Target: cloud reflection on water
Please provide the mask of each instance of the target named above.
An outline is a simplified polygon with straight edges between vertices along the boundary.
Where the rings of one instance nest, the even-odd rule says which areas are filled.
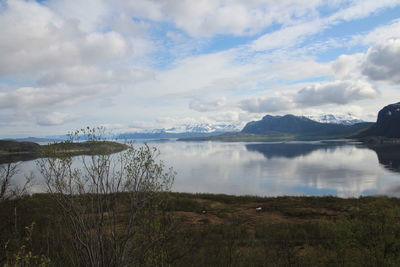
[[[370,149],[352,144],[320,143],[316,142],[276,144],[270,143],[237,143],[203,142],[162,142],[149,144],[158,147],[161,153],[160,158],[164,161],[166,166],[172,166],[178,174],[172,190],[182,192],[198,192],[269,196],[288,195],[336,195],[342,197],[354,197],[362,195],[378,194],[396,196],[400,196],[400,173],[384,167],[389,162],[392,166],[398,166],[399,161],[393,160],[393,155],[397,155],[396,150],[388,150]],[[33,192],[39,192],[44,190],[43,182],[37,172],[35,161],[28,161],[20,164],[21,171],[19,179],[32,171],[38,178]]]
[[[274,196],[281,195],[323,195],[330,194],[342,197],[349,197],[370,194],[382,194],[399,195],[391,190],[395,184],[400,185],[400,176],[383,168],[379,163],[376,153],[369,149],[350,144],[344,145],[315,143],[255,144],[204,142],[206,143],[166,143],[159,146],[167,162],[172,164],[178,172],[178,176],[174,189],[178,191],[223,193],[241,195],[245,194]]]

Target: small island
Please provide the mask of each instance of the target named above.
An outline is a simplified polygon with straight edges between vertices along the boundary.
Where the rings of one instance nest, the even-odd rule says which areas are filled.
[[[12,140],[0,140],[0,164],[28,160],[33,160],[45,156],[50,153],[54,156],[69,155],[75,156],[80,155],[109,154],[120,152],[128,148],[128,145],[123,144],[111,141],[98,141],[72,142],[68,141],[48,144],[43,146],[33,142],[20,142]]]

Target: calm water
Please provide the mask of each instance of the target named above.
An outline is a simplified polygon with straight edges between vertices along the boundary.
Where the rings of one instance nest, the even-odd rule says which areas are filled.
[[[355,144],[341,142],[329,143],[314,142],[294,143],[234,143],[212,142],[182,142],[169,141],[165,142],[149,142],[150,145],[158,147],[161,152],[161,157],[167,166],[173,166],[174,170],[178,173],[172,191],[188,192],[227,193],[225,194],[270,196],[285,195],[334,195],[342,197],[349,197],[363,195],[381,195],[400,196],[400,152],[399,147],[383,147],[371,149]],[[27,161],[20,164],[21,171],[19,176],[32,172],[37,173],[35,161]],[[39,191],[43,190],[41,179],[37,179],[34,191]]]

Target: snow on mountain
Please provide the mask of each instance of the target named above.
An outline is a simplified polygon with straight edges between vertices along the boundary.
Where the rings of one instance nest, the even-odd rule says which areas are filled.
[[[233,132],[240,131],[240,127],[239,125],[227,124],[214,124],[216,125],[205,123],[201,123],[203,124],[184,124],[170,128],[157,129],[152,131],[153,132],[177,133],[203,133],[224,132]]]
[[[364,121],[356,117],[349,113],[347,114],[331,114],[317,115],[313,115],[303,116],[312,120],[323,123],[341,124],[346,125],[355,125],[353,124],[364,122]]]

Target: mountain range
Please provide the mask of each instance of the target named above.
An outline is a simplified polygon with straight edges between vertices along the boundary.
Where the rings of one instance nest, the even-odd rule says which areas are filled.
[[[241,132],[245,134],[262,134],[264,135],[272,133],[276,133],[289,134],[299,136],[333,136],[337,137],[344,136],[363,130],[371,126],[374,123],[365,122],[350,124],[323,123],[315,121],[303,116],[298,116],[287,114],[289,115],[279,116],[266,115],[259,121],[248,122]]]
[[[119,139],[143,139],[166,138],[190,138],[215,136],[228,133],[239,133],[242,129],[240,124],[219,124],[201,123],[197,124],[193,123],[194,124],[183,124],[168,128],[164,128],[141,131],[142,132],[128,132],[115,135],[114,138]],[[363,121],[350,114],[343,115],[325,114],[326,115],[312,116],[305,116],[310,119],[319,122],[336,124],[343,125],[352,125],[363,122]]]
[[[258,136],[265,136],[272,135],[275,140],[280,134],[284,138],[291,138],[294,140],[304,140],[328,138],[340,138],[340,137],[361,139],[366,142],[377,143],[400,143],[400,102],[388,105],[381,109],[378,114],[376,123],[366,122],[359,122],[353,119],[344,121],[340,124],[332,123],[336,118],[328,116],[321,117],[323,121],[329,120],[331,123],[320,122],[313,120],[308,117],[291,115],[277,116],[266,115],[259,121],[248,122],[241,132],[242,135],[251,134]]]

